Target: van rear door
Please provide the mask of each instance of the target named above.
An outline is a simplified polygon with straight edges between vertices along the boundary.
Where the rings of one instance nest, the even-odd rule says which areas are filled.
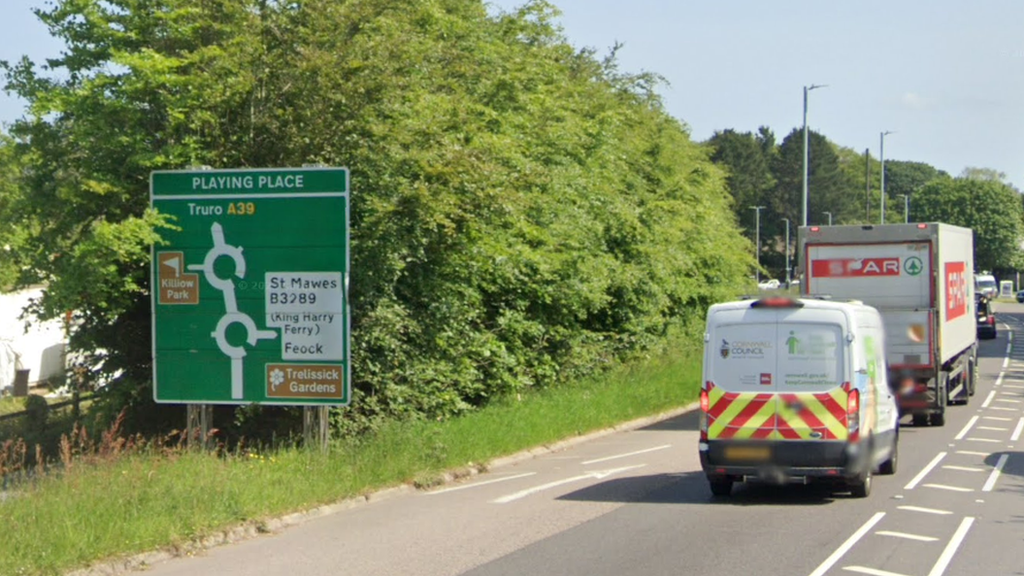
[[[814,321],[810,321],[809,310],[796,310],[790,313],[782,313],[778,327],[781,349],[778,355],[776,386],[777,400],[776,438],[786,440],[847,440],[847,376],[844,362],[845,346],[844,330],[841,324],[845,317],[841,312],[816,310]],[[833,317],[834,322],[822,321],[821,316]]]
[[[708,440],[743,439],[769,439],[775,437],[775,393],[776,367],[779,345],[777,324],[779,311],[766,309],[726,310],[709,331],[710,340],[705,361],[708,398]]]

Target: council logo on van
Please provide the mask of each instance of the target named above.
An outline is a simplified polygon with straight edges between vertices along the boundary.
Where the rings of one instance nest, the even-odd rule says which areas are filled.
[[[770,351],[772,347],[772,342],[768,341],[737,341],[729,342],[723,338],[720,350],[720,354],[723,359],[727,358],[740,359],[763,359],[766,354],[766,350]]]

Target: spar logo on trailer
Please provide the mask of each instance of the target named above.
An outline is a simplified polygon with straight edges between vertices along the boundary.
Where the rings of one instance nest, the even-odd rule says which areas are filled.
[[[900,276],[901,267],[900,257],[879,257],[858,259],[850,258],[824,259],[813,260],[811,264],[811,273],[814,278],[869,277]]]
[[[963,262],[947,262],[945,268],[946,321],[950,321],[967,313],[967,307],[968,289],[967,285],[966,264]]]

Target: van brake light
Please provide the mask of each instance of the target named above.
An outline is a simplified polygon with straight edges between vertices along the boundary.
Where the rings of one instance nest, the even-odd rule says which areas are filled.
[[[699,415],[700,441],[703,442],[707,442],[708,438],[709,402],[709,389],[713,386],[713,382],[707,381],[701,390],[700,399],[700,405],[701,411]]]
[[[859,413],[860,405],[859,390],[853,389],[848,391],[847,402],[847,415],[849,438],[850,442],[856,442],[859,438]],[[844,388],[849,389],[849,383],[844,383]]]
[[[797,299],[786,297],[774,296],[757,300],[751,303],[751,308],[801,308],[805,305],[803,302]]]

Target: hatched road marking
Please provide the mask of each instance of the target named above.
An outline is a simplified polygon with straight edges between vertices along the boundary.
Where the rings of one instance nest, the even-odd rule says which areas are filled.
[[[971,418],[959,433],[955,436],[954,440],[961,440],[969,431],[979,419],[980,417],[976,415]]]
[[[939,515],[950,515],[953,513],[950,511],[923,507],[913,506],[908,505],[906,506],[898,506],[898,509],[909,511],[925,513]]]
[[[1024,431],[1024,418],[1021,418],[1013,432],[1010,440],[1015,442],[1019,440],[1021,436],[1022,431]]]
[[[995,390],[989,392],[989,394],[981,406],[981,408],[988,408],[992,400],[995,396],[996,392]]]
[[[962,542],[975,519],[972,517],[965,517],[949,542],[938,560],[927,576],[941,576],[948,566],[959,546]]]
[[[990,492],[993,488],[999,477],[1003,467],[1008,459],[1008,454],[1002,454],[999,458],[993,470],[982,489],[983,492]]]
[[[933,468],[938,465],[941,460],[946,456],[947,452],[940,452],[927,466],[905,486],[905,490],[909,490],[914,489]]]
[[[852,535],[808,576],[822,576],[869,531],[885,516],[885,512],[879,512],[874,515]]]
[[[952,465],[946,465],[942,467],[945,469],[961,471],[970,472],[983,472],[986,470],[982,468],[973,467],[969,467]]]
[[[879,531],[875,533],[878,535],[907,539],[924,542],[933,542],[938,540],[938,538],[934,537],[892,531]]]
[[[842,568],[845,570],[865,574],[872,576],[907,576],[902,574],[883,570],[859,566],[849,566]]]
[[[974,489],[955,486],[946,485],[942,484],[932,484],[924,484],[923,486],[932,488],[958,492],[973,492]]]

